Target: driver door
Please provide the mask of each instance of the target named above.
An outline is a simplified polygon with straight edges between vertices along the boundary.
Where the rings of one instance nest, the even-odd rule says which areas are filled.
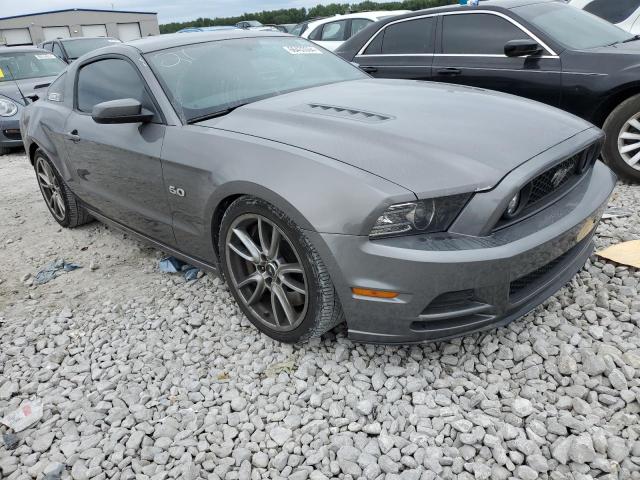
[[[169,206],[163,178],[160,156],[166,128],[144,80],[133,63],[127,57],[103,57],[79,67],[76,78],[74,109],[65,124],[65,141],[77,195],[93,209],[105,216],[154,239],[170,245],[175,243]],[[138,100],[146,109],[155,113],[154,120],[149,123],[99,124],[93,120],[91,113],[95,105],[107,101],[131,98]]]
[[[433,63],[433,80],[449,83],[461,84],[505,92],[539,101],[559,107],[561,99],[561,60],[538,39],[533,37],[516,23],[496,12],[485,11],[481,13],[470,12],[442,14],[440,18],[438,36],[440,40]],[[543,53],[534,55],[518,57],[507,57],[504,52],[506,43],[513,40],[531,40],[543,47]]]

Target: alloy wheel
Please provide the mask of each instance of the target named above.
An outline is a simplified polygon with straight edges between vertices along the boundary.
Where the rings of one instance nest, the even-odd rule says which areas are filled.
[[[36,162],[36,171],[38,183],[43,196],[51,212],[58,221],[63,221],[66,214],[66,209],[59,182],[48,162],[44,158],[39,157]]]
[[[229,229],[225,240],[226,260],[231,282],[239,294],[244,304],[255,316],[258,320],[270,329],[282,332],[294,330],[303,322],[309,305],[309,294],[306,274],[297,250],[282,229],[265,217],[257,214],[244,214],[235,219]]]
[[[625,122],[618,136],[618,150],[623,160],[633,169],[640,170],[640,112]]]

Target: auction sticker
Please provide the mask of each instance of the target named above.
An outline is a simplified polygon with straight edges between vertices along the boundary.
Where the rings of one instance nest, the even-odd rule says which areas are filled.
[[[52,54],[36,54],[35,57],[40,60],[52,59],[56,58],[56,56]]]
[[[4,73],[2,69],[0,67],[0,79],[4,78]]]
[[[284,49],[289,53],[293,55],[301,55],[318,54],[322,54],[322,51],[315,47],[310,45],[305,45],[303,46],[283,46]]]

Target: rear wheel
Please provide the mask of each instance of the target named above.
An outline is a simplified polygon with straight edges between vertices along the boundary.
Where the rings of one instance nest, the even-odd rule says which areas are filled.
[[[622,178],[636,182],[640,182],[640,95],[636,95],[621,103],[608,117],[603,128],[607,136],[603,151],[603,157],[606,163]]]
[[[299,227],[281,211],[264,201],[253,197],[242,197],[230,205],[222,220],[219,239],[219,247],[222,269],[232,293],[248,319],[259,329],[272,338],[287,343],[295,343],[320,335],[338,324],[342,319],[341,306],[327,270],[318,253]]]
[[[0,147],[0,156],[5,155],[9,153],[10,153],[10,149],[6,147]]]
[[[41,150],[37,150],[34,156],[34,167],[39,187],[46,204],[50,212],[56,221],[63,227],[73,228],[87,223],[92,221],[92,217],[81,205],[79,201],[64,182],[52,163],[48,158]]]

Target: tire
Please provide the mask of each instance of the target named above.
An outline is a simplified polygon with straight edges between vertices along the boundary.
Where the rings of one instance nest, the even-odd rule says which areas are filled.
[[[640,182],[640,161],[635,162],[635,168],[626,162],[624,154],[630,161],[636,154],[640,154],[640,139],[636,140],[629,140],[621,139],[620,136],[626,132],[633,135],[637,134],[640,135],[640,128],[636,128],[628,122],[635,120],[640,121],[640,95],[636,95],[622,102],[609,116],[605,122],[603,129],[606,134],[606,139],[602,153],[604,161],[622,178],[634,182]],[[623,153],[619,150],[625,146],[634,145],[637,141],[639,147],[626,153]]]
[[[78,199],[71,191],[62,178],[53,164],[42,150],[38,149],[34,155],[34,167],[39,187],[44,200],[47,207],[54,218],[60,225],[66,228],[74,228],[92,221],[93,217],[83,208]],[[48,187],[44,177],[45,175],[48,180]]]
[[[263,200],[245,195],[233,202],[226,211],[221,222],[218,245],[222,272],[233,295],[243,312],[255,327],[273,339],[285,343],[297,343],[323,334],[343,321],[342,308],[326,267],[316,250],[304,233],[286,214]],[[247,234],[252,243],[252,248],[247,248]],[[243,284],[250,277],[254,280]]]
[[[0,156],[2,156],[10,153],[11,149],[6,147],[0,147]]]

